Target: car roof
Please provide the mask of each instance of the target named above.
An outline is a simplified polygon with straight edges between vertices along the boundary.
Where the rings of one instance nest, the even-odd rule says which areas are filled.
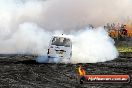
[[[71,36],[70,35],[66,35],[62,34],[64,35],[53,35],[53,37],[61,37],[71,39]]]

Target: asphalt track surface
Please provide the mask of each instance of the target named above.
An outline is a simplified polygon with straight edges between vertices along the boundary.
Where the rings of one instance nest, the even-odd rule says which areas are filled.
[[[0,55],[0,88],[131,88],[132,86],[132,82],[128,83],[110,83],[112,84],[106,83],[108,84],[102,83],[88,83],[80,84],[77,78],[77,67],[78,69],[79,65],[82,65],[87,72],[87,74],[127,74],[131,76],[132,76],[132,58],[126,58],[120,57],[114,60],[105,62],[98,63],[76,64],[42,64],[36,63],[33,59],[37,58],[35,57],[37,56],[25,55]]]

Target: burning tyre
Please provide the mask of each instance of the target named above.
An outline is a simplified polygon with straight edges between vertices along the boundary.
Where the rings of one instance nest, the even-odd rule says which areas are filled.
[[[57,58],[58,61],[56,62],[63,62],[63,60],[70,60],[72,55],[72,43],[70,38],[62,34],[63,35],[57,36],[56,35],[52,37],[50,42],[48,50],[47,55],[49,59],[49,61],[50,63],[52,59]]]

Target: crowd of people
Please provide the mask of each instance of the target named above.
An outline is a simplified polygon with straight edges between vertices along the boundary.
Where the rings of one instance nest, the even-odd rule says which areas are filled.
[[[123,24],[118,24],[120,23],[116,24],[114,23],[110,24],[108,22],[106,26],[103,27],[107,30],[108,30],[110,36],[113,37],[132,37],[132,29],[127,26],[129,25]],[[131,26],[132,26],[132,25],[131,24]]]
[[[111,23],[107,23],[104,27],[104,29],[108,31],[109,35],[114,38],[132,38],[132,23],[130,24],[125,24],[115,23],[109,24]],[[95,27],[93,25],[89,24],[89,28],[93,29]]]

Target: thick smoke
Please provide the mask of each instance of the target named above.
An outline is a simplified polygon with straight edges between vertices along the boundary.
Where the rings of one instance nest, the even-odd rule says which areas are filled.
[[[65,59],[61,62],[67,63],[71,62],[72,63],[89,63],[102,62],[114,59],[114,58],[118,57],[118,51],[117,51],[115,46],[114,45],[114,40],[108,36],[108,34],[101,26],[100,28],[92,29],[88,28],[84,28],[83,30],[73,33],[73,35],[68,35],[66,36],[71,37],[72,41],[72,57],[70,61],[69,61]],[[37,58],[37,60],[39,63],[43,63],[48,61],[48,58],[45,56],[41,56]],[[61,60],[58,58],[50,58],[50,61],[56,63],[57,63]]]
[[[53,29],[55,28],[68,30],[75,29],[79,29],[89,24],[91,24],[97,27],[97,26],[101,26],[105,24],[106,23],[110,23],[117,22],[122,23],[130,20],[131,18],[132,20],[132,12],[130,11],[132,8],[132,0],[52,0],[52,2],[50,6],[48,7],[48,11],[45,15],[45,23],[48,28]]]
[[[73,40],[73,58],[71,60],[72,63],[88,63],[103,62],[109,60],[111,60],[117,57],[118,55],[118,53],[114,45],[114,40],[109,37],[107,32],[102,28],[100,27],[101,28],[93,29],[85,28],[85,31],[78,32],[74,37]]]
[[[0,0],[0,53],[15,53],[36,54],[41,54],[45,55],[48,47],[49,41],[52,35],[61,31],[62,33],[65,32],[74,36],[73,41],[73,55],[72,62],[98,62],[102,61],[111,60],[117,57],[118,55],[117,50],[115,49],[113,41],[103,29],[104,28],[97,28],[93,30],[86,28],[89,24],[92,24],[97,27],[109,22],[125,22],[132,18],[132,12],[130,11],[132,8],[132,1],[130,0]]]

